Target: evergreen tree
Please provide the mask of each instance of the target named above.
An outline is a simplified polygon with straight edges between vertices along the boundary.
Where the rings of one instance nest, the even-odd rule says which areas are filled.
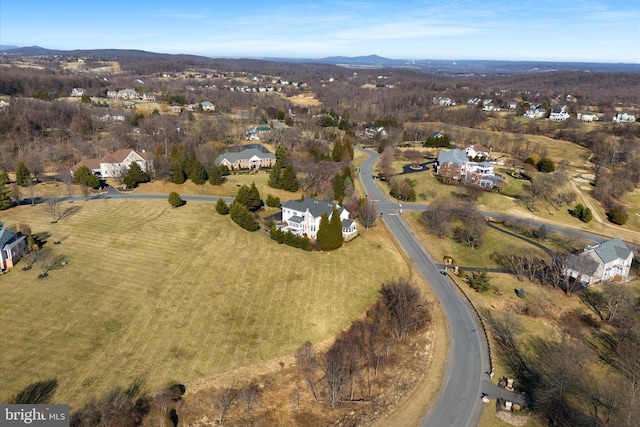
[[[283,169],[281,180],[281,184],[280,188],[286,191],[293,192],[298,191],[299,185],[295,172],[293,165],[289,164]]]
[[[209,176],[209,183],[213,185],[222,185],[224,181],[224,178],[221,171],[219,167],[214,163],[210,171]]]
[[[220,172],[223,177],[230,175],[230,171],[228,166],[224,164],[223,164],[219,166]]]
[[[350,160],[352,160],[354,157],[354,151],[353,146],[350,140],[348,139],[346,139],[344,143],[344,147],[345,151],[348,155]]]
[[[129,188],[133,188],[137,187],[139,183],[149,182],[149,177],[141,168],[136,162],[131,162],[129,169],[127,173],[123,178],[123,183]]]
[[[100,178],[96,175],[92,173],[88,177],[85,184],[89,187],[93,189],[97,189],[100,185]]]
[[[73,175],[74,181],[77,184],[86,184],[88,178],[91,173],[91,172],[87,166],[82,165],[77,168]]]
[[[180,161],[176,159],[174,161],[172,178],[172,182],[176,184],[182,184],[185,182],[186,178],[182,165]]]
[[[180,206],[184,203],[180,196],[179,193],[175,192],[171,192],[168,197],[168,200],[169,204],[175,208]]]
[[[268,185],[273,188],[277,188],[277,189],[281,188],[282,170],[282,168],[278,166],[278,165],[277,161],[276,163],[270,172]]]
[[[348,178],[352,180],[353,180],[351,167],[350,166],[346,166],[342,174],[342,178],[345,180]]]
[[[216,204],[215,208],[217,213],[221,215],[225,215],[229,214],[229,207],[223,198],[219,198]]]
[[[247,206],[250,211],[255,211],[259,209],[263,206],[263,202],[262,201],[261,196],[254,182],[253,181],[250,188],[251,194],[251,205]]]
[[[330,231],[329,218],[327,213],[323,213],[321,217],[319,226],[316,237],[316,241],[322,250],[329,250],[330,246],[330,238],[331,234]]]
[[[259,193],[254,183],[252,183],[251,187],[246,186],[248,185],[243,185],[239,188],[234,201],[246,207],[250,211],[256,211],[262,207],[262,201]]]
[[[11,196],[11,192],[9,186],[9,179],[7,171],[3,171],[0,175],[0,210],[4,210],[9,208],[13,206],[13,202]]]
[[[191,172],[190,179],[197,185],[203,185],[207,180],[207,174],[205,169],[199,160],[198,161],[197,157],[191,166]]]
[[[23,162],[19,162],[16,172],[16,181],[19,186],[24,187],[29,187],[31,179],[31,174],[29,170]]]
[[[331,240],[333,248],[334,249],[341,247],[343,243],[342,232],[342,220],[339,213],[337,206],[334,206],[330,220]]]
[[[335,162],[339,162],[343,160],[345,150],[344,147],[340,141],[336,141],[334,144],[331,155],[332,160]]]
[[[345,183],[342,175],[338,173],[335,176],[332,182],[332,186],[334,195],[334,200],[338,201],[338,203],[342,203],[345,195]]]
[[[332,250],[341,247],[343,242],[342,235],[342,222],[337,207],[334,207],[330,220],[328,214],[324,213],[321,217],[320,223],[316,239],[322,250]]]
[[[279,143],[276,149],[275,156],[276,154],[276,166],[278,166],[283,169],[285,165],[285,161],[288,155],[288,154],[285,149],[281,143]]]
[[[259,225],[253,216],[249,211],[246,206],[235,201],[229,206],[229,212],[231,219],[243,228],[249,231],[254,231],[259,229]]]

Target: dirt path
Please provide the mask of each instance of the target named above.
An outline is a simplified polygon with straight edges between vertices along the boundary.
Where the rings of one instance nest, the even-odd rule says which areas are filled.
[[[617,235],[625,240],[635,242],[640,241],[640,234],[639,232],[611,224],[607,221],[601,218],[597,210],[591,202],[588,197],[587,198],[577,184],[572,180],[571,183],[572,189],[576,192],[582,204],[590,209],[595,220],[602,225],[602,234],[610,234]],[[610,233],[606,233],[608,229]]]

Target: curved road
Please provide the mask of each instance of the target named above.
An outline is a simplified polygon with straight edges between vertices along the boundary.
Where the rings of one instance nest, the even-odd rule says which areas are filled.
[[[518,397],[490,383],[488,373],[491,368],[486,340],[484,333],[472,309],[458,293],[448,277],[440,273],[440,264],[435,262],[423,247],[401,216],[403,210],[423,210],[429,207],[424,204],[413,204],[404,206],[388,199],[373,178],[373,166],[379,157],[377,153],[367,150],[369,157],[364,160],[359,169],[359,175],[367,196],[376,203],[382,219],[399,244],[418,270],[433,289],[441,304],[446,316],[449,341],[444,386],[440,391],[437,402],[422,423],[420,427],[474,427],[478,425],[484,408],[481,399],[483,392],[492,398],[501,397],[519,401]],[[166,199],[166,194],[121,194],[114,190],[91,198],[92,199],[131,198]],[[605,238],[591,233],[547,224],[549,229],[597,241],[605,240]],[[497,213],[485,213],[486,217],[521,222],[535,227],[543,223],[533,220],[524,220]],[[184,200],[212,202],[219,198],[214,196],[203,196],[183,195]],[[225,197],[229,204],[233,199]],[[80,196],[72,200],[83,200]]]
[[[484,334],[472,310],[463,299],[459,296],[447,277],[441,274],[437,264],[424,249],[411,230],[401,218],[400,212],[403,207],[398,203],[390,201],[378,187],[372,177],[374,164],[379,156],[375,153],[369,152],[369,156],[361,165],[359,174],[368,198],[375,201],[385,223],[407,255],[413,262],[418,270],[432,287],[437,296],[446,315],[449,341],[449,347],[443,388],[440,392],[437,402],[428,416],[422,423],[423,427],[457,426],[466,427],[477,426],[484,408],[480,398],[483,391],[484,379],[489,377],[486,373],[490,370],[490,363]]]

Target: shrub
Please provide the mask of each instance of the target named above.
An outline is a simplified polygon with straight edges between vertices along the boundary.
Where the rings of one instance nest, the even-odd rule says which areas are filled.
[[[471,276],[467,275],[465,277],[466,281],[472,289],[479,293],[483,293],[489,290],[490,288],[489,278],[486,272],[472,272]]]
[[[239,203],[234,201],[229,208],[229,212],[231,219],[243,228],[249,231],[255,231],[259,229],[259,224],[251,213],[244,204]]]
[[[175,208],[180,206],[184,203],[180,196],[177,192],[171,192],[168,197],[168,200],[169,204]]]
[[[569,210],[569,213],[573,216],[579,219],[583,222],[587,223],[590,222],[593,217],[592,213],[590,209],[591,208],[586,207],[579,203],[574,207],[574,209],[573,210]]]
[[[268,195],[266,201],[267,206],[272,207],[279,207],[281,203],[280,199],[281,198],[270,195]]]
[[[550,159],[545,157],[539,160],[536,165],[537,169],[541,172],[545,172],[547,173],[554,172],[555,170],[555,163]]]
[[[217,213],[221,215],[225,215],[229,214],[229,207],[225,201],[221,198],[219,198],[215,206],[215,209]]]
[[[608,220],[613,223],[619,225],[625,225],[628,220],[629,216],[624,206],[618,205],[614,205],[607,213]]]

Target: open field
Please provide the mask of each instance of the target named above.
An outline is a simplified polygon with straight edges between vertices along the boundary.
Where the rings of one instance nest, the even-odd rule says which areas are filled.
[[[53,225],[42,207],[24,206],[1,212],[5,224],[29,223],[34,233],[49,232],[47,247],[70,258],[67,266],[51,271],[48,278],[38,279],[39,270],[21,271],[22,263],[0,278],[0,323],[3,329],[0,345],[0,376],[2,401],[31,382],[56,377],[60,385],[54,400],[76,406],[95,394],[101,394],[114,385],[124,385],[141,376],[153,390],[171,380],[185,382],[277,357],[290,352],[308,340],[315,343],[326,339],[358,317],[376,297],[380,286],[385,280],[413,274],[401,255],[387,241],[382,227],[375,227],[337,251],[328,253],[302,251],[275,243],[259,232],[249,233],[215,213],[213,204],[190,202],[182,208],[172,209],[166,201],[99,200],[75,203],[79,211]]]

